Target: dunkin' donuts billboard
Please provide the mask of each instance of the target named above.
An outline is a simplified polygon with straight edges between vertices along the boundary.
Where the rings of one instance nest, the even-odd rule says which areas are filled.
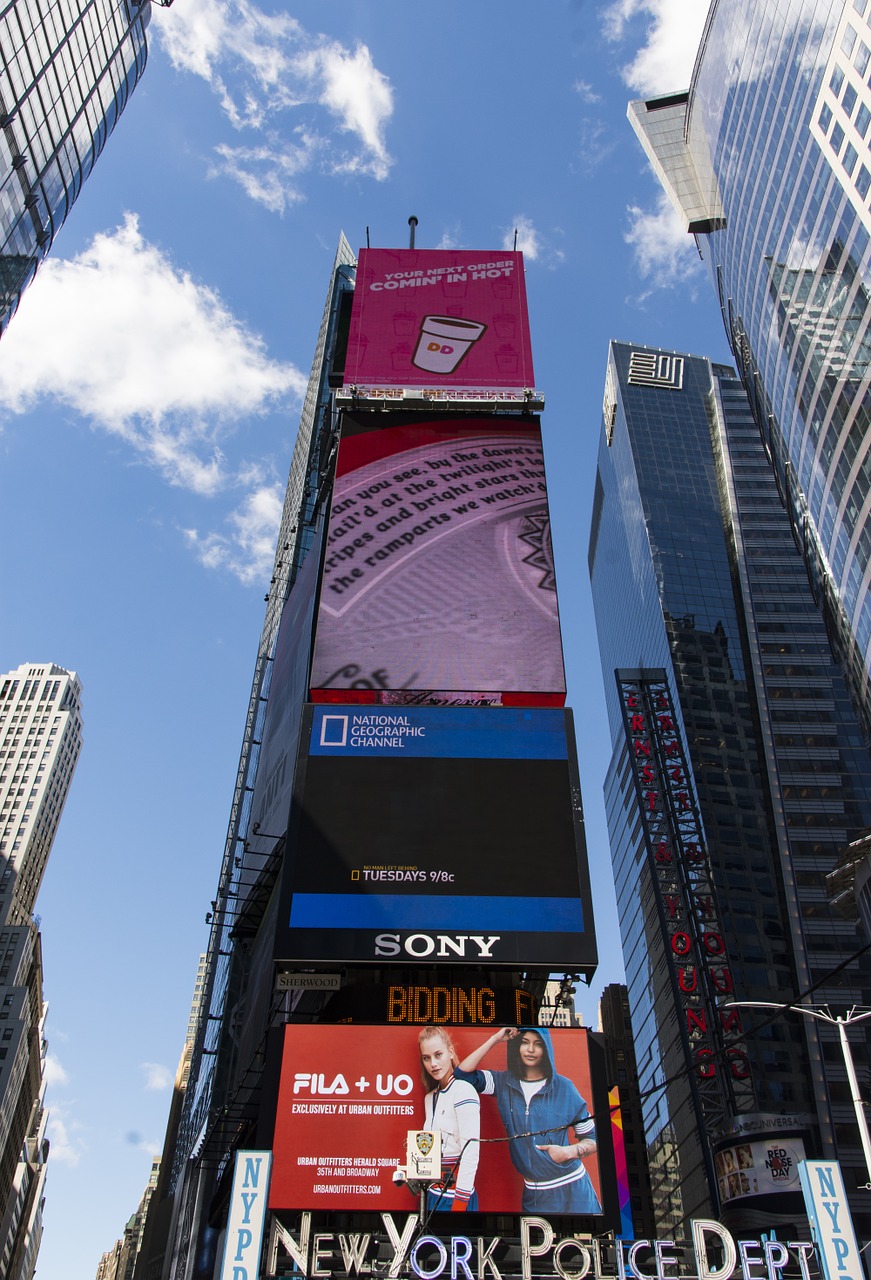
[[[388,414],[344,413],[323,568],[311,680],[312,700],[449,705],[564,705],[565,683],[541,435],[538,418],[416,414],[395,410]]]
[[[490,389],[533,388],[534,382],[522,254],[504,251],[364,249],[360,251],[344,378],[345,387],[354,386],[369,396],[385,388],[466,389],[478,392]]]

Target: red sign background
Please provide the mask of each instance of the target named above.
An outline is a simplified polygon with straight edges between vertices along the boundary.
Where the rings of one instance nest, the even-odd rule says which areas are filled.
[[[412,1212],[418,1203],[406,1188],[392,1183],[393,1168],[405,1163],[406,1131],[424,1127],[424,1088],[420,1077],[419,1026],[286,1026],[275,1133],[269,1208],[279,1210],[327,1209]],[[495,1097],[481,1097],[481,1149],[476,1180],[480,1212],[519,1213],[523,1182],[512,1166]],[[572,1080],[593,1112],[586,1030],[580,1029],[551,1030],[557,1072]],[[482,1044],[496,1028],[450,1028],[450,1034],[460,1058]],[[506,1047],[498,1046],[481,1062],[482,1069],[505,1070]],[[601,1201],[601,1191],[597,1157],[584,1162]],[[609,1124],[599,1120],[599,1141],[606,1140]]]

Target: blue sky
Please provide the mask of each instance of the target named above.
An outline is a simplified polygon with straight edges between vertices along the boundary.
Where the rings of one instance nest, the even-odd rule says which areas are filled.
[[[729,359],[718,310],[692,242],[665,208],[624,115],[628,98],[687,87],[704,15],[703,0],[544,0],[534,15],[519,1],[410,7],[399,0],[349,0],[333,7],[302,0],[288,12],[236,0],[181,0],[152,19],[150,66],[0,348],[0,527],[5,548],[0,669],[48,660],[78,671],[83,683],[85,745],[36,908],[42,920],[50,1054],[51,1159],[40,1280],[89,1280],[138,1203],[163,1131],[223,843],[284,485],[338,233],[358,247],[407,244],[409,214],[419,217],[418,246],[482,248],[524,248],[537,380],[548,401],[543,423],[570,702],[575,711],[602,963],[594,986],[578,1003],[592,1025],[601,986],[622,978],[601,789],[609,748],[586,568],[586,549],[608,341],[613,338]]]

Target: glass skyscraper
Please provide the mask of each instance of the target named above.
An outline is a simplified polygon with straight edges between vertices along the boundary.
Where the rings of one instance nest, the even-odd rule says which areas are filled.
[[[745,393],[734,371],[701,358],[612,343],[588,555],[613,746],[606,782],[606,806],[658,1228],[687,1236],[689,1217],[714,1216],[745,1233],[793,1224],[802,1217],[789,1176],[770,1177],[772,1163],[837,1152],[853,1189],[867,1179],[838,1046],[799,1018],[731,1008],[733,1001],[794,1000],[812,990],[814,1002],[868,1003],[870,983],[856,960],[856,930],[832,909],[824,883],[845,844],[871,821],[871,765],[842,675],[832,658],[826,630]]]
[[[823,604],[867,727],[871,721],[871,438],[869,431],[871,236],[871,11],[868,0],[792,0],[760,5],[748,0],[713,0],[689,91],[630,104],[630,118],[664,186],[684,218],[710,268],[731,346],[797,535],[805,551],[817,599]]]
[[[3,332],[100,154],[145,67],[147,52],[146,34],[152,0],[12,0],[0,10],[0,328]]]

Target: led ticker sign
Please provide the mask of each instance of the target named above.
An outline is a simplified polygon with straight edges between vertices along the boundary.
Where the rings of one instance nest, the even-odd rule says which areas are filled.
[[[424,1025],[491,1026],[528,1024],[538,1020],[538,1003],[531,993],[520,988],[485,985],[403,983],[399,984],[357,984],[346,987],[331,998],[318,1020],[322,1022],[350,1022]]]
[[[466,964],[481,961],[497,966],[590,969],[596,954],[571,717],[562,709],[316,706],[306,709],[288,840],[296,855],[287,861],[276,957],[282,961]]]
[[[664,671],[620,672],[616,673],[637,799],[667,955],[680,1008],[684,1049],[693,1070],[694,1087],[708,1122],[715,1126],[725,1115],[748,1109],[754,1096],[739,1010],[723,1007],[733,996],[734,989],[709,860],[695,803],[676,713]]]

